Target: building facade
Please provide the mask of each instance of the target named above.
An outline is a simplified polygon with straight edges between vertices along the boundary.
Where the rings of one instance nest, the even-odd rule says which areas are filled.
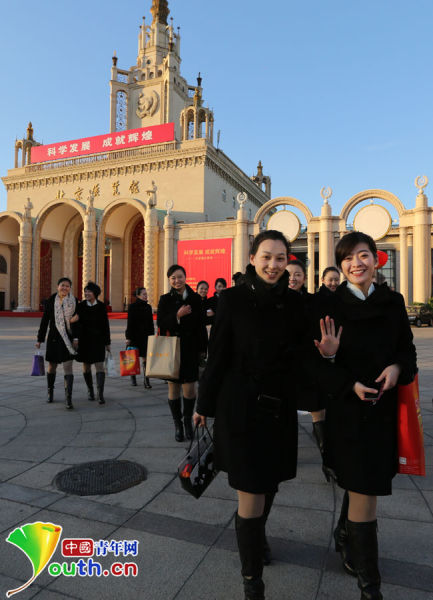
[[[249,177],[215,145],[214,114],[204,104],[201,74],[192,86],[181,75],[181,39],[168,18],[169,9],[167,0],[154,0],[151,8],[152,22],[148,26],[144,18],[140,28],[136,65],[128,69],[118,68],[118,57],[112,56],[110,88],[110,134],[103,139],[104,149],[78,156],[65,156],[66,149],[76,150],[77,143],[52,145],[50,159],[34,160],[40,149],[30,122],[26,138],[15,142],[15,165],[2,180],[7,190],[7,210],[0,214],[0,310],[12,307],[20,311],[36,310],[53,291],[60,276],[71,277],[76,295],[81,297],[83,286],[89,280],[97,281],[103,291],[103,298],[116,310],[123,310],[131,300],[133,290],[140,285],[147,286],[151,303],[156,306],[159,295],[167,290],[166,270],[177,258],[178,241],[232,238],[232,271],[243,271],[247,262],[251,236],[268,226],[282,229],[292,241],[293,252],[308,262],[308,289],[313,292],[318,282],[318,272],[333,263],[334,244],[351,226],[371,233],[388,255],[387,278],[391,285],[402,292],[407,302],[425,302],[432,294],[433,213],[425,194],[426,178],[417,178],[418,191],[413,208],[407,209],[398,197],[385,190],[365,190],[349,198],[339,216],[332,215],[329,190],[322,191],[323,204],[320,216],[313,216],[306,203],[291,197],[271,198],[271,181],[259,163],[255,177]],[[172,123],[174,128],[174,138],[161,142],[122,148],[122,141],[143,130],[143,135]],[[397,214],[392,220],[386,204]],[[352,223],[350,215],[361,206]]]

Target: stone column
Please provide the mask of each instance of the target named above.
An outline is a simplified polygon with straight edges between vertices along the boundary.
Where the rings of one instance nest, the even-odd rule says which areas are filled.
[[[168,292],[170,288],[170,285],[166,276],[165,275],[168,269],[174,262],[175,226],[173,217],[169,211],[164,220],[164,293]]]
[[[145,219],[145,233],[144,266],[144,285],[147,290],[149,302],[153,307],[157,306],[159,300],[158,293],[158,279],[157,275],[158,259],[158,235],[159,231],[156,206],[157,202],[156,195],[157,188],[154,182],[152,182],[152,189],[147,190],[148,201]]]
[[[326,267],[330,266],[334,266],[334,246],[333,235],[332,212],[331,206],[326,199],[322,205],[320,223],[319,246],[319,273],[321,274]]]
[[[407,234],[407,227],[400,227],[399,231],[400,239],[400,292],[403,296],[406,304],[410,303],[409,302],[409,284],[408,261]]]
[[[424,303],[428,300],[431,294],[431,248],[428,200],[424,192],[424,188],[428,182],[427,178],[416,178],[416,184],[419,190],[416,200],[416,206],[414,210],[413,245],[413,301]]]
[[[234,259],[233,272],[245,272],[245,269],[249,261],[249,248],[248,225],[248,217],[245,205],[248,196],[244,193],[239,201],[240,194],[238,194],[239,210],[238,208],[237,216]]]
[[[307,276],[308,292],[314,293],[315,289],[315,283],[314,279],[315,269],[315,232],[307,232],[307,254],[309,261],[307,269]]]
[[[32,231],[31,210],[33,206],[28,198],[24,211],[23,219],[20,226],[19,245],[19,261],[18,284],[18,305],[15,311],[22,312],[31,311],[31,275],[32,271],[31,266],[32,244]]]
[[[96,271],[96,228],[95,211],[93,205],[94,198],[91,194],[88,199],[84,221],[83,240],[83,252],[82,275],[82,286],[83,284],[82,296],[84,299],[84,287],[87,285],[88,281],[95,281]]]

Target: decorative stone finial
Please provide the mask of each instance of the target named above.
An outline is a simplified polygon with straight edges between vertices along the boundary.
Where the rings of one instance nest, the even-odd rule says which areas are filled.
[[[201,73],[199,71],[197,79],[197,83],[198,87],[201,87],[202,81]]]
[[[168,0],[153,0],[151,9],[151,13],[153,17],[153,24],[158,23],[165,25],[167,25],[167,19],[170,12],[168,5]]]
[[[257,172],[256,176],[261,177],[263,177],[263,167],[260,159],[257,166]]]
[[[241,192],[237,194],[237,200],[239,204],[240,208],[243,208],[246,203],[248,199],[248,194],[247,196],[246,192]]]
[[[324,201],[324,204],[328,204],[329,199],[332,195],[332,188],[328,186],[329,187],[323,187],[320,192],[321,196]]]
[[[157,186],[156,186],[154,181],[152,181],[152,189],[146,191],[148,198],[148,204],[149,208],[153,208],[156,206],[157,202],[156,196]]]
[[[116,51],[114,51],[112,58],[112,62],[114,67],[117,66],[118,57],[116,55]]]
[[[174,206],[174,204],[173,200],[169,199],[168,201],[167,199],[165,206],[166,206],[167,214],[168,215],[170,215],[172,210]]]
[[[419,189],[418,194],[423,196],[425,187],[428,185],[428,177],[425,175],[421,176],[417,176],[415,179],[415,186]]]
[[[30,121],[27,128],[27,140],[29,140],[33,141],[33,129],[32,124]]]

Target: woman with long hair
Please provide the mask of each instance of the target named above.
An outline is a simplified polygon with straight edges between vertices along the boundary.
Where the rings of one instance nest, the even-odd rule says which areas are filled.
[[[334,534],[336,550],[341,553],[344,570],[357,577],[362,600],[381,600],[376,517],[377,497],[392,494],[392,480],[397,471],[397,384],[409,384],[417,373],[415,348],[403,298],[400,294],[390,290],[387,284],[377,285],[373,281],[378,263],[376,244],[370,236],[360,232],[351,232],[340,239],[335,250],[336,263],[346,279],[333,294],[322,296],[317,317],[332,316],[341,334],[338,349],[333,356],[326,352],[326,359],[319,359],[316,370],[318,381],[327,395],[325,450],[326,463],[335,471],[338,485],[345,490],[339,521]],[[330,337],[337,341],[334,331]]]
[[[105,373],[104,364],[106,351],[110,351],[110,328],[105,304],[97,299],[102,290],[96,283],[89,281],[84,289],[85,299],[77,305],[77,313],[79,318],[80,330],[78,352],[76,360],[83,363],[83,375],[88,391],[88,401],[95,401],[91,364],[95,364],[95,371],[97,387],[97,395],[99,404],[105,404],[104,392],[105,378]]]
[[[199,375],[199,363],[201,358],[205,356],[207,345],[207,336],[201,298],[186,282],[186,271],[181,265],[174,264],[168,269],[167,274],[171,289],[168,293],[161,296],[159,302],[157,312],[157,323],[161,335],[179,336],[180,340],[180,369],[179,380],[168,380],[168,402],[175,425],[175,441],[182,442],[185,438],[190,440],[193,436],[192,420],[196,397],[196,385]],[[180,393],[182,388],[183,395],[183,411]]]
[[[37,336],[37,342],[35,346],[39,349],[41,344],[44,343],[48,327],[49,327],[45,359],[49,364],[47,371],[47,377],[48,395],[47,402],[52,403],[54,396],[54,389],[58,364],[63,364],[66,408],[73,409],[72,401],[73,379],[73,359],[77,353],[79,325],[75,323],[77,300],[72,294],[72,281],[67,277],[61,277],[57,284],[57,292],[52,295],[45,304],[44,311]]]
[[[287,267],[290,244],[280,231],[270,230],[258,234],[253,241],[244,283],[229,289],[221,294],[216,319],[211,332],[207,365],[200,381],[197,411],[194,417],[195,424],[205,425],[207,417],[215,417],[214,428],[216,467],[228,473],[229,485],[237,491],[238,509],[235,518],[236,533],[242,569],[245,600],[259,600],[264,598],[263,567],[268,550],[265,533],[265,524],[280,482],[294,478],[296,474],[297,452],[297,404],[292,382],[299,377],[299,357],[304,339],[304,306],[301,296],[289,289]]]

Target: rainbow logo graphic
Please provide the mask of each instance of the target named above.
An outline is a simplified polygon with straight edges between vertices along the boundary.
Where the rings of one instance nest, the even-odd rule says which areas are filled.
[[[32,582],[36,579],[48,564],[56,549],[62,532],[62,527],[53,523],[35,522],[17,528],[10,533],[6,541],[18,547],[28,558],[32,562],[33,573],[32,577],[23,585],[19,588],[7,591],[6,596],[8,598],[30,586]]]

